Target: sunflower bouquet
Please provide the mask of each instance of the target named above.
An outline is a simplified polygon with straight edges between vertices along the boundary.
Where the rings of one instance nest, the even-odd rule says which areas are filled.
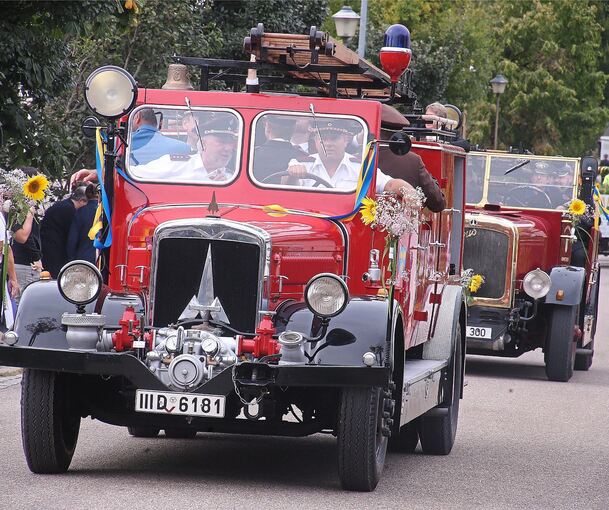
[[[576,226],[583,220],[588,219],[592,219],[594,215],[594,211],[592,207],[588,205],[582,200],[576,198],[564,204],[564,210],[565,208],[564,216],[572,220],[574,226]]]
[[[466,297],[467,305],[471,304],[472,299],[472,294],[477,293],[481,286],[485,283],[485,279],[483,275],[478,274],[474,273],[474,270],[470,268],[463,271],[461,274],[460,282],[464,293]]]
[[[8,214],[9,222],[9,226],[16,222],[23,222],[30,208],[40,206],[45,201],[45,191],[49,185],[47,178],[43,175],[39,174],[29,177],[21,170],[14,170],[4,174],[1,179],[0,184],[0,195],[3,201],[2,206],[3,211]]]

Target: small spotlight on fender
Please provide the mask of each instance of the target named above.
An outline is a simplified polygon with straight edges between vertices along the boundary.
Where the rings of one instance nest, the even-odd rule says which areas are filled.
[[[559,301],[563,301],[564,299],[564,291],[562,290],[558,290],[556,293],[556,300]]]
[[[373,366],[376,362],[376,355],[371,352],[367,352],[363,354],[362,358],[363,364],[369,367]]]

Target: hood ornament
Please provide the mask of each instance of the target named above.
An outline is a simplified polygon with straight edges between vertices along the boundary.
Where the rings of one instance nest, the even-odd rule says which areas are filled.
[[[180,316],[178,320],[189,319],[195,319],[199,317],[207,320],[212,319],[224,322],[230,322],[219,299],[215,296],[213,280],[213,272],[211,254],[211,244],[208,249],[204,268],[197,295],[192,297],[188,304]]]
[[[219,212],[219,207],[216,199],[215,190],[212,194],[212,198],[210,203],[209,204],[208,208],[209,214],[208,216],[217,217],[217,213]]]

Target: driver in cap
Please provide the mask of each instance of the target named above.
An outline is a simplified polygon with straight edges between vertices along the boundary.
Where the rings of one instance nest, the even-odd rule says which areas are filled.
[[[317,127],[314,122],[312,128],[316,152],[310,156],[312,161],[301,162],[294,159],[289,162],[288,171],[292,179],[298,179],[298,184],[302,186],[315,186],[316,180],[306,178],[306,174],[314,175],[338,189],[354,190],[358,184],[361,168],[361,159],[352,155],[347,152],[347,147],[361,127],[353,121],[338,119],[317,120]],[[401,179],[393,179],[377,169],[376,176],[376,194],[384,191],[398,193],[402,187],[412,188],[407,182]]]

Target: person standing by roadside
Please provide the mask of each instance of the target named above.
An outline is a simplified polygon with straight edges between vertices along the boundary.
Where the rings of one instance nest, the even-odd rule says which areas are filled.
[[[14,313],[11,298],[16,298],[19,294],[20,289],[15,270],[13,254],[8,242],[8,234],[6,226],[6,222],[2,211],[0,211],[0,275],[4,274],[3,266],[6,262],[6,269],[7,281],[3,289],[0,287],[0,332],[13,327]],[[5,262],[4,255],[6,250],[7,257]]]
[[[92,184],[86,186],[85,193],[88,201],[86,205],[76,211],[69,232],[66,246],[68,261],[77,260],[84,260],[95,264],[96,260],[96,251],[92,240],[89,236],[89,232],[93,224],[98,204],[96,186]]]
[[[14,223],[11,228],[13,241],[12,245],[17,279],[22,292],[31,283],[38,280],[42,266],[41,259],[42,255],[40,235],[38,221],[35,217],[35,210],[31,207],[22,223]]]
[[[50,272],[52,278],[56,279],[61,269],[68,261],[67,244],[69,231],[77,210],[87,205],[88,201],[86,194],[86,185],[81,182],[77,183],[69,197],[54,204],[46,211],[40,226],[40,232],[42,248],[42,264],[44,269]]]

